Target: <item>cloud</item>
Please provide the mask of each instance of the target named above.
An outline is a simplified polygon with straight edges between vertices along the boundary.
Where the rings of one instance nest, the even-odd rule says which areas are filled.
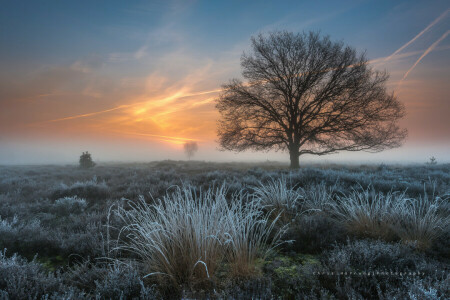
[[[24,73],[12,76],[7,74],[2,74],[0,78],[0,102],[4,103],[18,101],[29,101],[44,95],[49,95],[58,93],[71,87],[75,88],[77,84],[85,80],[87,76],[83,71],[75,69],[69,66],[53,66],[55,67],[46,68],[32,74],[24,74]]]
[[[82,59],[78,60],[71,65],[70,68],[85,73],[90,73],[101,68],[103,66],[105,61],[103,57],[99,55],[94,55],[94,54],[86,57]]]

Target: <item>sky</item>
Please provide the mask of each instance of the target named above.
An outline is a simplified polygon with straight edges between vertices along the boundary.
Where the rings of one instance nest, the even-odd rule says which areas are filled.
[[[354,47],[360,52],[365,51],[374,69],[390,72],[388,87],[406,107],[406,116],[399,124],[408,129],[409,135],[402,147],[377,153],[343,153],[319,157],[301,156],[301,161],[333,162],[338,161],[373,162],[426,162],[432,155],[440,162],[450,162],[450,5],[448,1],[189,1],[28,1],[1,0],[0,5],[0,164],[76,163],[81,152],[88,150],[97,162],[122,161],[146,161],[170,159],[186,159],[182,145],[187,141],[197,141],[200,149],[193,159],[212,161],[288,161],[288,154],[282,152],[238,153],[219,151],[216,129],[219,116],[214,104],[222,86],[232,78],[241,78],[240,56],[250,50],[250,37],[277,30],[297,32],[314,30]]]

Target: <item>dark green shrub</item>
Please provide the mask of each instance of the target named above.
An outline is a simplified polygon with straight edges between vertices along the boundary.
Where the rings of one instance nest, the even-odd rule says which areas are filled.
[[[91,154],[86,151],[87,152],[83,152],[81,156],[80,155],[79,164],[80,168],[82,168],[86,169],[91,168],[95,166],[95,164],[92,159]]]

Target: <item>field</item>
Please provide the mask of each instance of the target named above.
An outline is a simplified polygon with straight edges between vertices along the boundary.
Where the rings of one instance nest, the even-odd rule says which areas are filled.
[[[385,165],[306,165],[297,171],[291,171],[284,165],[269,162],[258,164],[161,161],[149,163],[99,165],[86,170],[73,166],[0,166],[0,299],[158,299],[162,298],[275,299],[445,299],[450,297],[450,198],[450,165],[415,165],[407,166]]]

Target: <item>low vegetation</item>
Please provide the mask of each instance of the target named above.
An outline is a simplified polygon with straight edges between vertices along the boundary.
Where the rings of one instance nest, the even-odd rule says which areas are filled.
[[[444,299],[450,297],[449,255],[450,165],[396,166],[308,166],[292,172],[280,164],[269,163],[260,165],[165,161],[148,164],[101,165],[87,169],[69,166],[0,167],[0,299],[159,299],[163,298],[290,299],[368,299]]]
[[[120,230],[118,245],[113,250],[130,251],[138,256],[148,276],[157,276],[168,277],[176,286],[190,282],[212,278],[215,274],[218,264],[223,260],[230,264],[235,275],[250,275],[254,269],[255,261],[259,258],[264,258],[267,252],[278,246],[282,230],[275,232],[274,228],[277,218],[273,221],[269,221],[258,202],[241,193],[232,195],[229,204],[227,199],[225,186],[205,191],[196,191],[194,187],[185,185],[168,194],[161,199],[152,204],[147,204],[144,198],[140,197],[138,202],[128,201],[126,206],[120,206],[112,212],[125,224]]]

